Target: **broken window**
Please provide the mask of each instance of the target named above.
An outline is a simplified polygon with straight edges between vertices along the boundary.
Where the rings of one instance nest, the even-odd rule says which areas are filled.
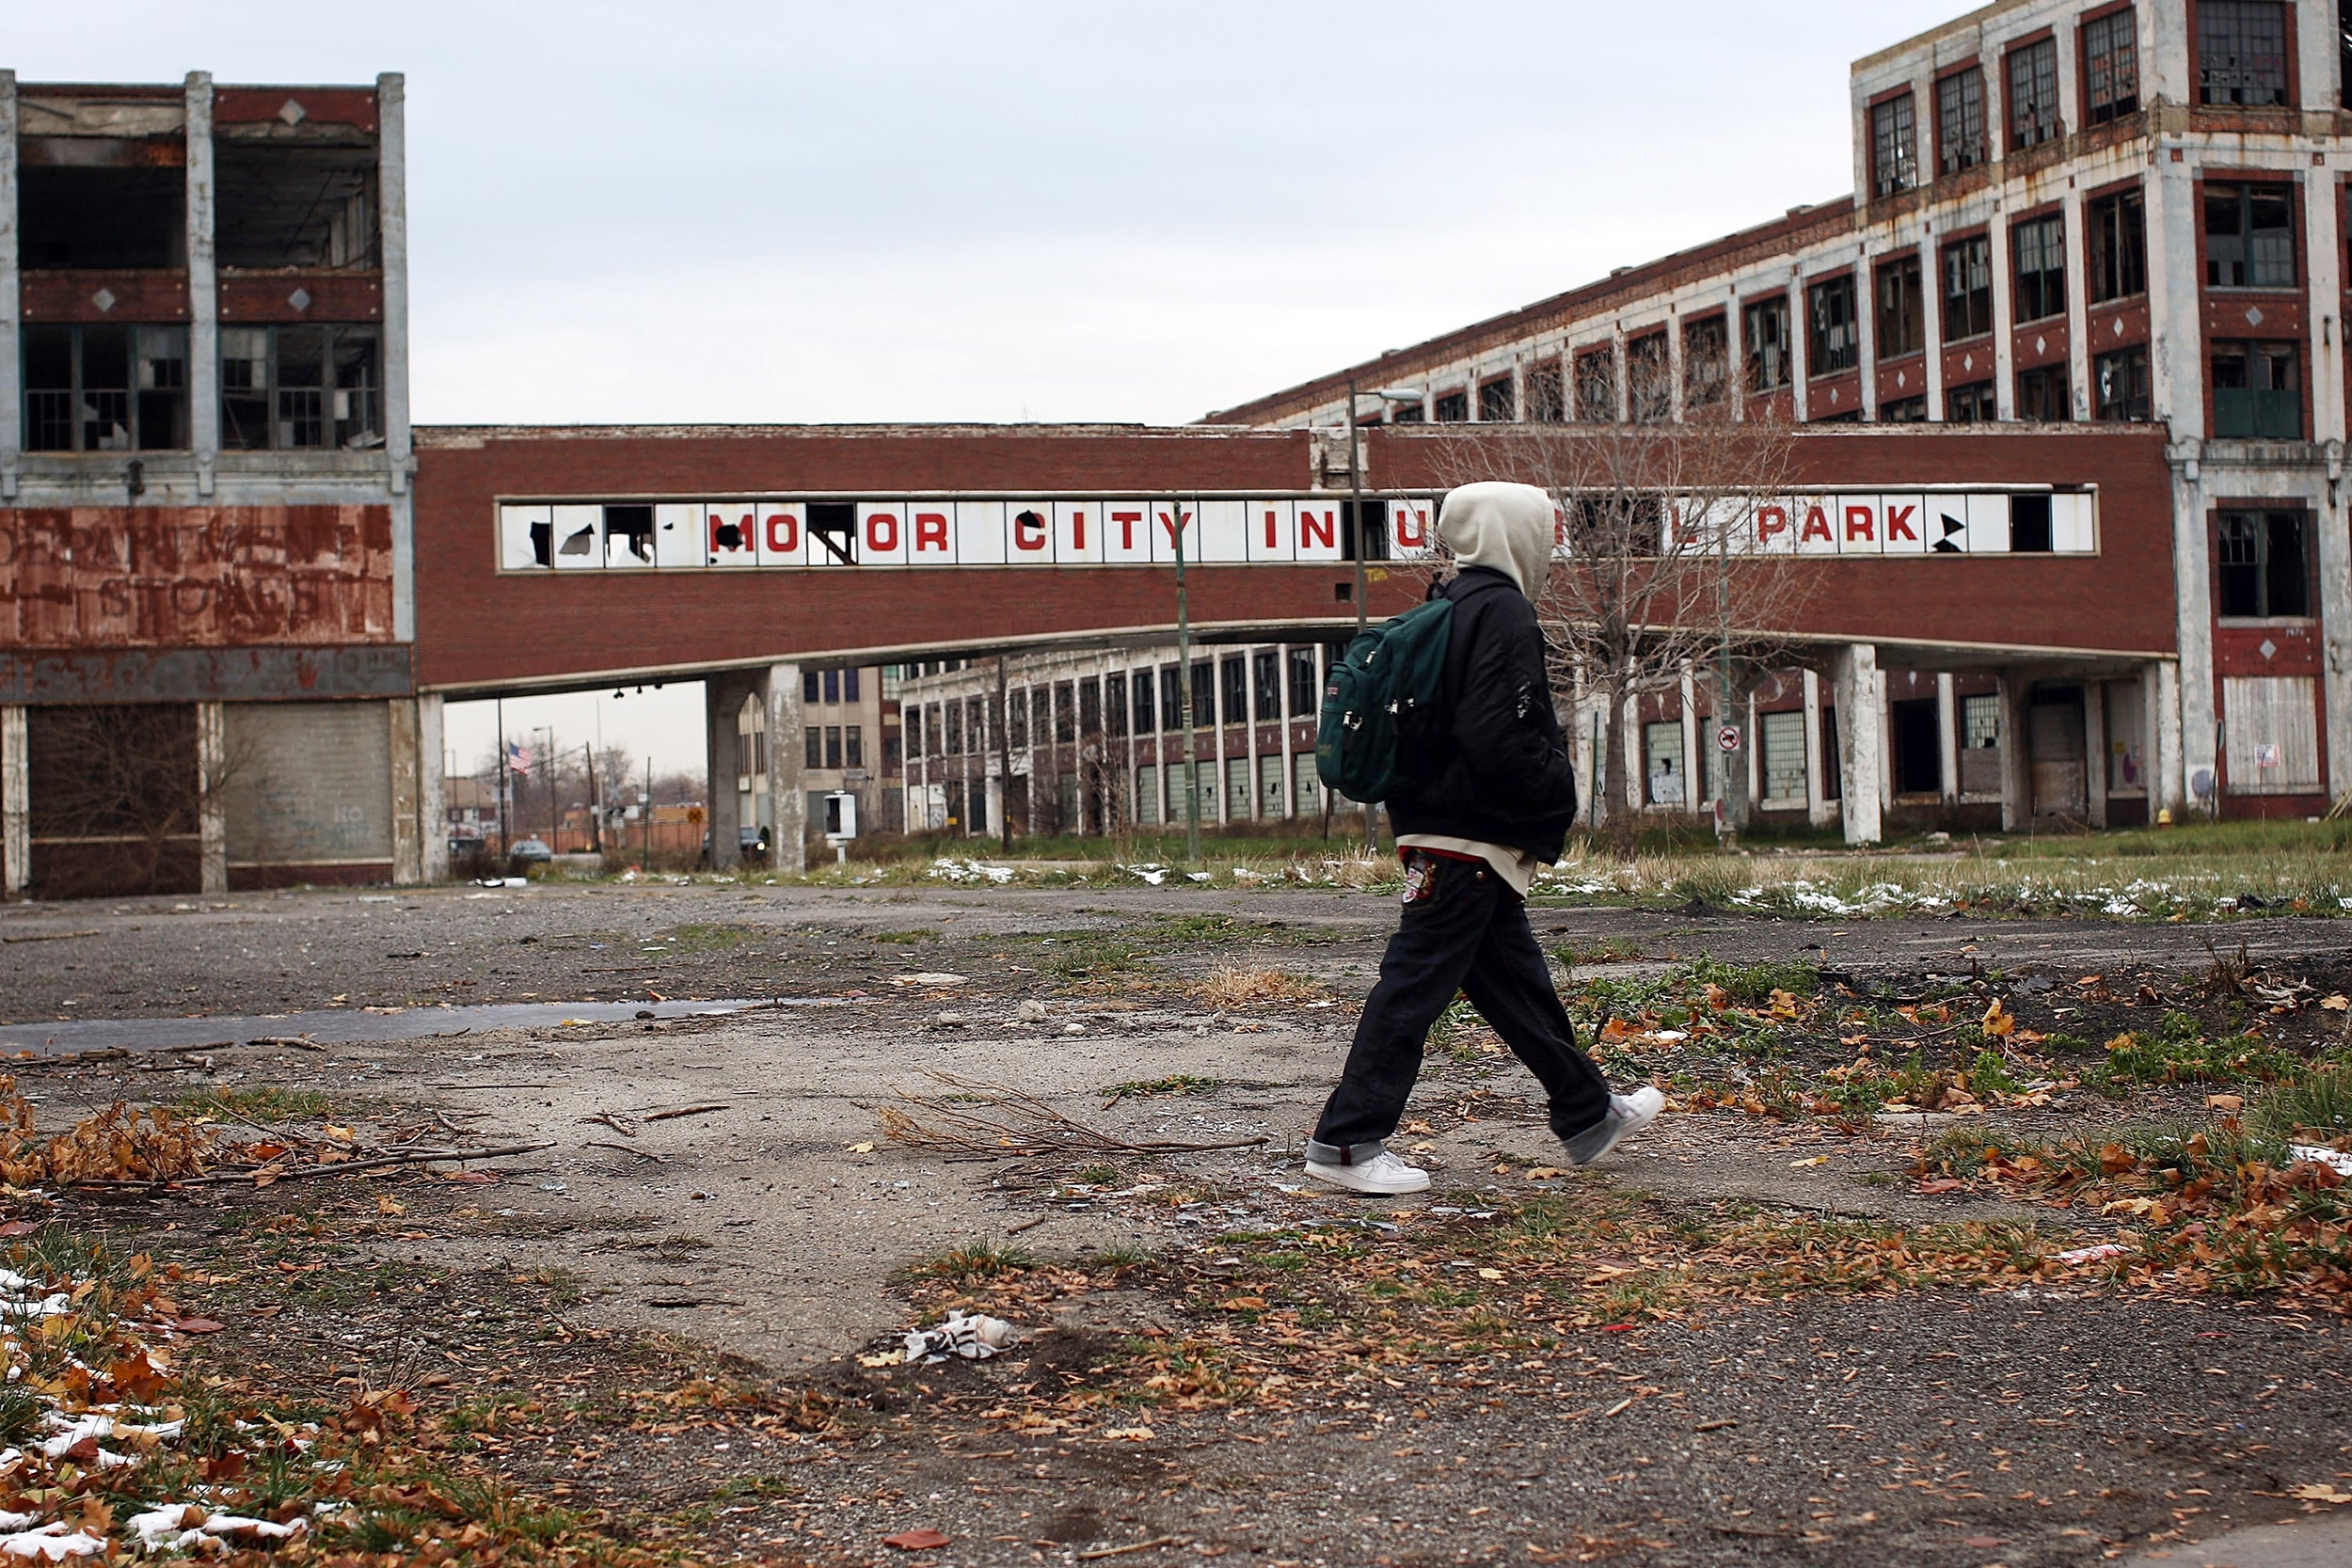
[[[2286,7],[2276,0],[2198,0],[2199,103],[2215,105],[2282,105],[2288,103]]]
[[[982,699],[976,696],[963,701],[966,753],[977,754],[986,750],[986,705]]]
[[[1435,400],[1435,418],[1439,422],[1468,422],[1470,410],[1468,390],[1458,388],[1452,391],[1438,394]]]
[[[24,326],[24,450],[57,451],[111,451],[185,449],[189,443],[186,389],[187,328],[182,326],[40,325]]]
[[[944,704],[944,716],[945,732],[944,755],[961,755],[966,752],[963,705],[961,702],[951,701]]]
[[[1097,679],[1089,678],[1077,683],[1077,717],[1078,734],[1080,737],[1096,735],[1102,732],[1100,684]]]
[[[1227,724],[1243,722],[1248,712],[1247,687],[1247,668],[1243,659],[1228,658],[1220,662],[1220,693],[1223,720]]]
[[[1482,383],[1478,388],[1479,419],[1482,422],[1513,422],[1516,418],[1516,397],[1512,380],[1506,376]]]
[[[2299,368],[2299,345],[2293,341],[2217,341],[2212,350],[2213,435],[2217,437],[2300,440],[2304,436]]]
[[[1576,415],[1579,420],[1590,422],[1614,422],[1618,417],[1614,348],[1607,346],[1577,356],[1575,363]]]
[[[1684,328],[1684,402],[1686,410],[1721,405],[1727,396],[1729,380],[1727,319],[1720,314],[1687,323]]]
[[[855,502],[811,501],[806,508],[805,527],[810,564],[855,564],[857,526]]]
[[[820,701],[820,677],[818,672],[810,670],[803,673],[803,699],[804,704],[812,705]],[[608,516],[612,509],[608,508]]]
[[[378,328],[373,325],[290,325],[221,328],[221,445],[228,450],[286,450],[364,449],[382,444]]]
[[[901,765],[902,755],[900,735],[885,728],[882,740],[882,766],[885,771],[897,768]]]
[[[1806,728],[1804,713],[1802,709],[1761,714],[1758,721],[1764,799],[1775,802],[1801,802],[1806,799]]]
[[[908,754],[917,756],[924,754],[924,710],[920,705],[913,705],[903,710],[903,728]]]
[[[1946,420],[1952,423],[1990,423],[1997,419],[1994,382],[1983,381],[1947,388],[1946,395]]]
[[[1883,198],[1914,188],[1918,182],[1915,112],[1912,94],[1908,90],[1870,107],[1873,196]]]
[[[1027,749],[1029,742],[1029,696],[1026,689],[1015,688],[1008,693],[1006,706],[1006,724],[1008,744],[1014,750]]]
[[[1053,732],[1053,704],[1051,689],[1043,685],[1030,688],[1029,700],[1029,724],[1031,743],[1037,746],[1048,745]]]
[[[1558,359],[1546,359],[1530,368],[1527,372],[1527,418],[1536,422],[1559,422],[1565,420],[1567,412],[1562,367]]]
[[[1281,717],[1282,696],[1278,652],[1266,649],[1252,657],[1253,719],[1262,721],[1279,721]]]
[[[1628,346],[1628,393],[1629,416],[1635,423],[1654,423],[1667,421],[1672,416],[1672,379],[1669,341],[1665,332],[1661,330],[1629,340]]]
[[[822,766],[822,735],[820,726],[806,726],[803,732],[803,765],[805,768],[817,768]],[[742,770],[739,763],[739,771]]]
[[[1163,733],[1175,732],[1183,727],[1184,689],[1180,669],[1174,666],[1164,666],[1159,671],[1160,693],[1160,728]]]
[[[846,766],[850,768],[862,768],[864,765],[864,753],[861,725],[850,725],[844,728],[844,753]]]
[[[38,161],[49,156],[81,157],[91,148],[105,150],[98,155],[131,157],[143,150],[139,143],[76,137],[25,137],[19,177],[20,265],[28,270],[103,270],[181,269],[185,267],[185,172],[182,166],[102,166]]]
[[[1416,402],[1407,402],[1392,405],[1388,412],[1389,421],[1394,423],[1426,423],[1426,411],[1421,404]]]
[[[2307,617],[2312,613],[2307,516],[2296,511],[2224,511],[2217,517],[2216,552],[2218,613],[2225,618]]]
[[[1315,649],[1311,646],[1289,648],[1287,659],[1289,712],[1292,717],[1316,715],[1320,709],[1320,688]]]
[[[2012,50],[2007,57],[2010,148],[2012,152],[2024,150],[2056,139],[2061,134],[2058,77],[2058,55],[2055,39],[2045,38]]]
[[[609,567],[649,566],[655,564],[655,530],[653,507],[649,505],[608,505],[603,508],[606,563]]]
[[[1350,561],[1359,559],[1359,539],[1361,543],[1361,558],[1367,560],[1384,560],[1388,553],[1388,514],[1386,501],[1368,500],[1360,503],[1361,530],[1359,526],[1359,502],[1342,501],[1342,558]]]
[[[2092,199],[2089,204],[2090,253],[2090,301],[2100,303],[2146,292],[2145,215],[2143,193],[2137,187]]]
[[[843,765],[843,732],[841,726],[826,726],[824,730],[825,751],[824,767],[829,769],[839,769]],[[950,715],[951,721],[955,710],[951,707]]]
[[[1877,356],[1881,362],[1923,352],[1926,342],[1921,260],[1912,252],[1882,265],[1877,270]]]
[[[1760,394],[1789,386],[1792,372],[1789,351],[1788,302],[1784,294],[1746,304],[1742,312],[1742,335],[1750,390]]]
[[[1193,724],[1196,729],[1214,727],[1216,720],[1214,661],[1200,658],[1191,666],[1190,688]]]
[[[1159,725],[1155,713],[1155,682],[1153,673],[1150,669],[1134,672],[1131,682],[1134,734],[1147,736],[1157,732]]]
[[[1122,675],[1115,673],[1106,677],[1104,684],[1106,732],[1110,736],[1124,737],[1129,734],[1128,712],[1128,680]]]
[[[2095,356],[2092,367],[2093,418],[2105,421],[2150,421],[2153,416],[2149,356],[2146,345],[2137,345]]]
[[[1060,682],[1053,688],[1053,733],[1056,743],[1066,744],[1074,742],[1077,737],[1073,683]]]
[[[1928,422],[1928,402],[1923,394],[1881,404],[1879,410],[1879,422],[1897,424]]]
[[[1854,278],[1849,275],[1811,285],[1807,290],[1809,321],[1808,354],[1808,375],[1816,377],[1851,370],[1859,363],[1858,327]]]
[[[2296,288],[2297,274],[2293,187],[2209,182],[2205,188],[2206,282],[2210,288]]]
[[[2020,325],[2060,315],[2066,310],[2065,268],[2065,227],[2062,214],[2022,221],[2012,227],[2013,256],[2015,265],[2012,316]]]
[[[1993,274],[1989,238],[1979,234],[1943,246],[1943,332],[1947,343],[1988,333],[1993,330]]]
[[[376,188],[378,155],[373,147],[302,147],[225,140],[218,144],[215,165],[215,250],[219,265],[228,269],[376,270],[379,262]]]
[[[1950,174],[1975,167],[1987,161],[1987,146],[1984,81],[1981,70],[1974,65],[1938,80],[1935,84],[1938,127],[1939,167],[1942,173]]]
[[[2010,499],[2010,550],[2018,553],[2047,553],[2054,547],[2052,505],[2050,496],[2043,495],[2015,495]]]
[[[2060,363],[2019,372],[2016,377],[2015,417],[2020,420],[2035,422],[2064,422],[2072,420],[2074,414],[2067,365]]]
[[[2085,23],[2081,36],[2087,88],[2089,123],[2098,125],[2136,113],[2138,108],[2138,69],[2136,12],[2126,9]]]

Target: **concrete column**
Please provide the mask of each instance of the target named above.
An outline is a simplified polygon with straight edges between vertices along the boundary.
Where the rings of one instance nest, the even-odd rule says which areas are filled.
[[[2031,679],[2005,671],[1999,675],[1999,744],[2002,761],[2002,787],[2001,809],[2003,832],[2018,831],[2029,826],[2032,815],[2030,779],[2029,739],[2026,701]]]
[[[2173,444],[2173,555],[2179,657],[2175,673],[2180,749],[2173,754],[2179,768],[2179,800],[2201,807],[2210,802],[2196,800],[2187,783],[2198,771],[2216,769],[2217,702],[2214,669],[2210,555],[2200,457],[2201,444],[2192,440]]]
[[[2013,404],[2015,374],[2013,342],[2012,255],[2006,214],[1996,211],[1991,217],[1988,231],[1992,274],[1994,324],[1991,345],[1996,388],[2009,388]],[[2074,287],[2070,293],[2078,297],[2084,291]],[[2069,228],[2069,235],[2080,233],[2080,229]]]
[[[774,871],[796,874],[806,871],[806,798],[803,786],[804,755],[802,670],[798,662],[772,663],[765,673],[765,690],[770,818],[770,865]],[[861,832],[870,831],[868,824],[859,823]]]
[[[1827,800],[1825,761],[1822,752],[1822,704],[1820,675],[1809,668],[1803,674],[1806,733],[1805,750],[1806,761],[1807,821],[1813,827],[1827,826],[1838,803]]]
[[[2202,326],[2200,317],[2202,280],[2196,265],[2198,216],[2194,180],[2197,170],[2186,162],[2175,163],[2160,151],[2145,187],[2149,302],[2152,332],[2150,358],[2153,414],[2158,423],[2168,423],[2176,441],[2203,437],[2206,433],[2203,391]],[[2207,601],[2201,596],[2195,601],[2202,618]],[[2197,529],[2201,554],[2203,541],[2201,522]],[[2183,601],[2187,603],[2186,583],[2182,584]]]
[[[30,844],[27,709],[21,705],[0,706],[0,899],[21,897],[29,880]]]
[[[418,816],[421,852],[421,880],[429,884],[446,881],[449,876],[449,843],[446,793],[444,701],[438,693],[425,693],[417,697],[417,748],[420,764]]]
[[[392,498],[394,637],[409,642],[415,638],[414,512],[410,480],[414,466],[409,400],[408,293],[405,168],[405,78],[399,73],[383,73],[377,79],[379,124],[378,233],[383,281],[383,328],[382,361],[386,457]]]
[[[1787,288],[1789,306],[1788,360],[1791,377],[1792,421],[1803,424],[1808,418],[1808,385],[1811,369],[1809,362],[1809,323],[1806,311],[1805,292],[1801,275],[1793,275]]]
[[[1947,807],[1956,804],[1960,797],[1959,758],[1960,736],[1958,731],[1955,683],[1951,673],[1946,672],[1937,675],[1937,712],[1940,761],[1939,791]]]
[[[2094,345],[2090,342],[2087,261],[2089,253],[2086,222],[2086,204],[2079,189],[2071,187],[2061,194],[2061,207],[2069,246],[2069,276],[2067,293],[2067,317],[2069,332],[2069,383],[2074,410],[2083,420],[2092,417],[2090,361]],[[2081,122],[2070,119],[2066,123],[2074,126]]]
[[[1701,748],[1706,739],[1699,734],[1696,708],[1696,684],[1692,668],[1685,664],[1680,678],[1682,758],[1684,766],[1682,811],[1687,815],[1695,815],[1700,811],[1705,795],[1706,772]]]
[[[15,499],[24,420],[20,330],[21,285],[18,220],[18,117],[16,78],[13,71],[0,71],[0,501]]]
[[[1620,712],[1621,741],[1626,756],[1626,797],[1622,804],[1638,816],[1645,807],[1646,800],[1646,762],[1643,741],[1643,725],[1640,698],[1629,692]]]
[[[195,705],[200,866],[200,890],[206,894],[225,894],[228,890],[226,846],[226,793],[230,784],[223,705],[217,702],[200,702]],[[399,877],[400,817],[394,811],[395,881],[403,879]],[[395,729],[391,755],[395,779],[401,768],[400,736]]]
[[[423,777],[427,770],[420,745],[415,700],[395,698],[389,705],[390,776],[389,783],[393,872],[394,885],[414,885],[423,880],[422,818]]]
[[[2154,660],[2145,668],[2142,684],[2148,702],[2147,730],[2150,752],[2148,769],[2152,805],[2158,810],[2170,810],[2177,817],[2186,806],[2186,772],[2183,763],[2183,729],[2179,667],[2171,661]]]
[[[1740,293],[1736,283],[1730,289],[1724,303],[1726,332],[1726,367],[1728,405],[1735,422],[1744,421],[1746,402],[1750,391],[1749,376],[1743,345],[1744,324]]]
[[[1245,705],[1248,723],[1246,734],[1249,791],[1248,810],[1244,815],[1251,820],[1261,817],[1263,807],[1259,756],[1259,723],[1255,716],[1257,694],[1255,690],[1257,657],[1263,649],[1255,644],[1243,649],[1246,686]]]
[[[753,692],[754,684],[738,672],[710,676],[706,680],[707,784],[706,808],[711,869],[731,870],[739,863],[740,817],[738,723],[743,701]]]
[[[1874,422],[1878,420],[1876,320],[1877,292],[1876,258],[1862,250],[1853,257],[1860,372],[1858,400],[1864,422]]]
[[[2312,407],[2314,441],[2326,442],[2345,437],[2344,355],[2340,304],[2345,280],[2344,274],[2341,192],[2334,169],[2316,170],[2299,185],[2308,241],[2307,311],[2314,328],[2309,336],[2314,373],[2309,379]]]
[[[1873,727],[1877,734],[1879,760],[1879,799],[1883,825],[1886,815],[1893,811],[1895,793],[1891,703],[1891,688],[1883,667],[1877,671],[1875,682],[1876,693],[1873,705]]]
[[[1922,274],[1922,317],[1925,346],[1923,379],[1931,421],[1943,422],[1947,416],[1942,348],[1941,283],[1936,245],[1931,234],[1923,233],[1915,243],[1920,254]]]
[[[1874,644],[1851,644],[1838,651],[1834,676],[1840,752],[1842,810],[1845,840],[1851,845],[1873,845],[1882,838],[1885,768],[1880,718],[1883,681]]]
[[[213,496],[220,437],[218,298],[215,241],[215,165],[213,128],[214,87],[210,73],[190,71],[185,80],[185,243],[188,277],[189,331],[188,388],[191,444],[197,466],[199,496]]]
[[[2087,812],[2091,826],[2103,829],[2107,826],[2107,734],[2105,682],[2087,680],[2084,685],[2084,707]]]

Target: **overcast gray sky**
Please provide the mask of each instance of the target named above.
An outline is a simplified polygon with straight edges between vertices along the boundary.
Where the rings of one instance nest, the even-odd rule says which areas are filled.
[[[346,9],[314,4],[0,0],[0,54],[24,80],[168,81],[202,68],[223,82],[363,82],[389,69],[407,74],[415,420],[427,422],[1111,420],[1179,421],[1849,189],[1848,62],[1963,12],[1962,0],[1476,0],[1476,4],[871,0],[827,4],[420,3]],[[675,712],[645,738],[675,753],[695,721]],[[607,714],[607,736],[639,728],[624,703]]]

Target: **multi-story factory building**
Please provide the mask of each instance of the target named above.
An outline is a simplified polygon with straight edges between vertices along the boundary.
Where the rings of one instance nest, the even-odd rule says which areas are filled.
[[[2344,498],[2347,196],[2352,190],[2346,63],[2352,8],[2308,0],[2006,0],[1856,63],[1851,74],[1855,192],[1217,415],[1214,420],[1285,427],[1370,421],[1622,421],[1687,420],[1702,410],[1816,424],[2046,425],[2048,469],[2010,477],[2064,483],[2066,442],[2096,426],[2155,425],[2167,431],[2177,656],[2145,681],[2146,701],[2051,671],[2015,705],[2036,756],[2070,754],[2123,797],[2140,771],[2158,809],[2201,803],[2231,814],[2306,813],[2352,788],[2352,580]],[[1984,663],[1956,671],[1967,682],[1998,672],[2010,649],[2049,641],[2035,607],[1986,602]],[[1991,748],[1946,692],[1942,749]],[[1350,387],[1419,388],[1418,403],[1347,409]],[[2142,741],[2178,735],[2160,769],[2142,766]],[[2060,768],[2048,778],[2077,807],[2087,797]],[[1880,645],[1882,665],[1906,663],[1899,643]],[[2078,602],[2062,613],[2097,619],[2101,606]]]

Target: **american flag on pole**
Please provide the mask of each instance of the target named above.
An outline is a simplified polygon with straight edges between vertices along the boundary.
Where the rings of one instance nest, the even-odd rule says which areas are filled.
[[[531,774],[534,759],[532,748],[519,742],[508,741],[507,747],[508,767],[512,772],[527,777]]]

